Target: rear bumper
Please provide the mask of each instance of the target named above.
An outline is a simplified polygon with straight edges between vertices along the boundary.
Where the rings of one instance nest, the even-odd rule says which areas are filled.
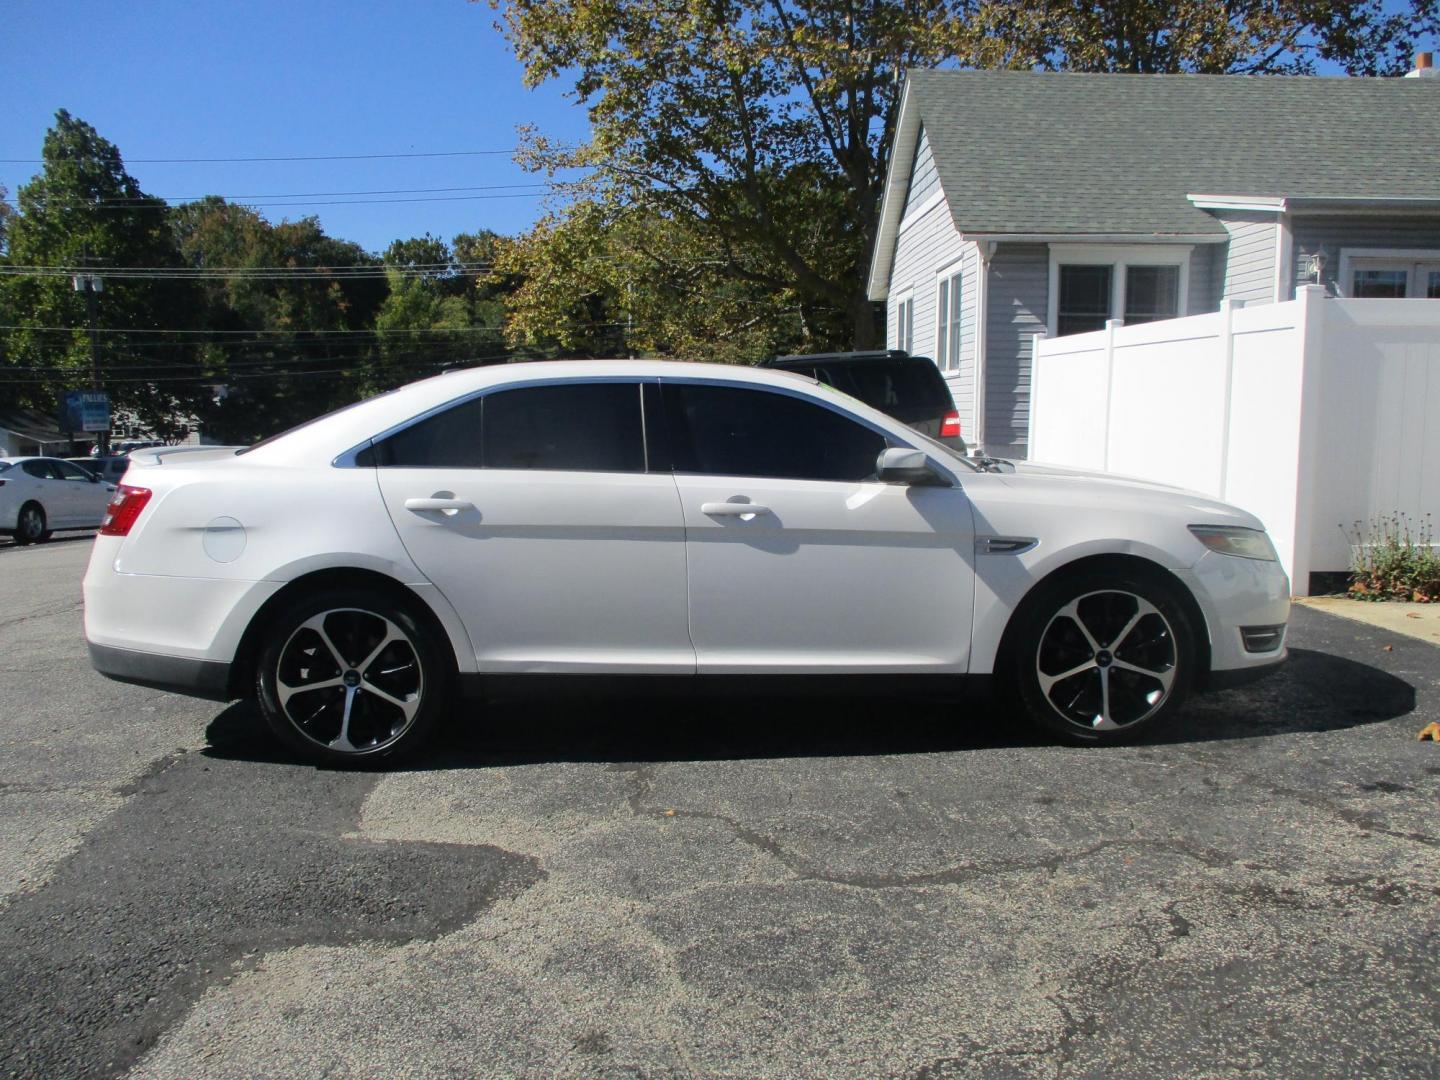
[[[114,680],[221,702],[231,700],[228,689],[231,664],[223,662],[143,652],[87,642],[91,662],[96,671]]]

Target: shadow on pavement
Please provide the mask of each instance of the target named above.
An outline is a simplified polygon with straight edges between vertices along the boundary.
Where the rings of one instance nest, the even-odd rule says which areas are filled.
[[[401,767],[413,770],[491,767],[548,762],[637,762],[762,759],[786,757],[844,757],[964,751],[1053,744],[1051,739],[1009,716],[1006,703],[989,694],[960,702],[918,700],[896,695],[834,699],[752,696],[699,699],[689,695],[659,697],[618,695],[461,704],[430,747]],[[1340,730],[1406,715],[1416,708],[1416,690],[1409,682],[1367,664],[1310,649],[1291,649],[1291,660],[1272,676],[1249,687],[1195,697],[1169,727],[1144,738],[1145,744],[1162,745]],[[207,728],[209,757],[276,762],[289,760],[271,737],[252,702],[228,706]]]

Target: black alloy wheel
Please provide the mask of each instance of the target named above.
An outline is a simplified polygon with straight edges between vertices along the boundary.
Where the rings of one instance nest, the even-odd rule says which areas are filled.
[[[1196,655],[1192,622],[1170,586],[1143,574],[1100,573],[1074,576],[1046,586],[1034,600],[1027,599],[1011,657],[1011,672],[1029,717],[1036,724],[1070,742],[1089,744],[1125,741],[1167,719],[1179,709],[1194,682]]]
[[[257,694],[261,709],[275,734],[305,760],[328,764],[392,761],[413,751],[425,741],[445,706],[449,680],[444,646],[407,605],[400,606],[381,594],[325,592],[290,606],[270,624],[257,670]]]

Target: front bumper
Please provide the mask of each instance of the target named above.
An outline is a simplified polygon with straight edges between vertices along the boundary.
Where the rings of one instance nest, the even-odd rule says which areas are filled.
[[[1288,622],[1290,607],[1290,584],[1281,564],[1208,552],[1190,570],[1173,571],[1190,590],[1205,616],[1210,646],[1210,674],[1205,684],[1210,687],[1239,685],[1272,672],[1287,656],[1283,635],[1275,649],[1251,652],[1246,646],[1244,628],[1277,627]]]
[[[90,660],[96,671],[114,680],[221,702],[230,701],[229,686],[231,664],[223,662],[136,651],[87,641]]]

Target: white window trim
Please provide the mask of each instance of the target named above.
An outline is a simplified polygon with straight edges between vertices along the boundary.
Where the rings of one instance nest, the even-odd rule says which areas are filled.
[[[946,346],[943,351],[940,347],[941,317],[939,299],[940,290],[943,285],[949,291],[949,281],[960,278],[960,287],[947,293],[947,314],[949,323],[954,326],[958,337],[962,322],[962,315],[950,311],[950,307],[964,304],[964,256],[962,255],[938,270],[935,275],[935,322],[936,328],[934,361],[942,374],[959,373],[963,360],[958,344],[952,345],[949,339],[948,327],[946,333]],[[953,368],[947,364],[948,355],[953,353],[955,361]]]
[[[1342,248],[1340,252],[1340,264],[1335,283],[1337,294],[1343,297],[1349,297],[1355,262],[1384,261],[1394,263],[1398,262],[1410,264],[1440,262],[1440,249],[1408,248]]]
[[[914,312],[914,287],[907,287],[903,291],[893,294],[894,304],[896,335],[896,343],[894,347],[913,352]],[[900,311],[908,303],[910,310],[910,320],[911,341],[907,344],[900,333],[902,322],[900,318]]]
[[[1177,307],[1177,317],[1188,315],[1188,302],[1190,267],[1194,245],[1106,245],[1050,244],[1049,249],[1049,287],[1047,336],[1058,336],[1058,316],[1060,268],[1064,265],[1107,265],[1113,267],[1110,308],[1113,318],[1122,319],[1124,310],[1126,269],[1130,266],[1175,266],[1179,268]]]

